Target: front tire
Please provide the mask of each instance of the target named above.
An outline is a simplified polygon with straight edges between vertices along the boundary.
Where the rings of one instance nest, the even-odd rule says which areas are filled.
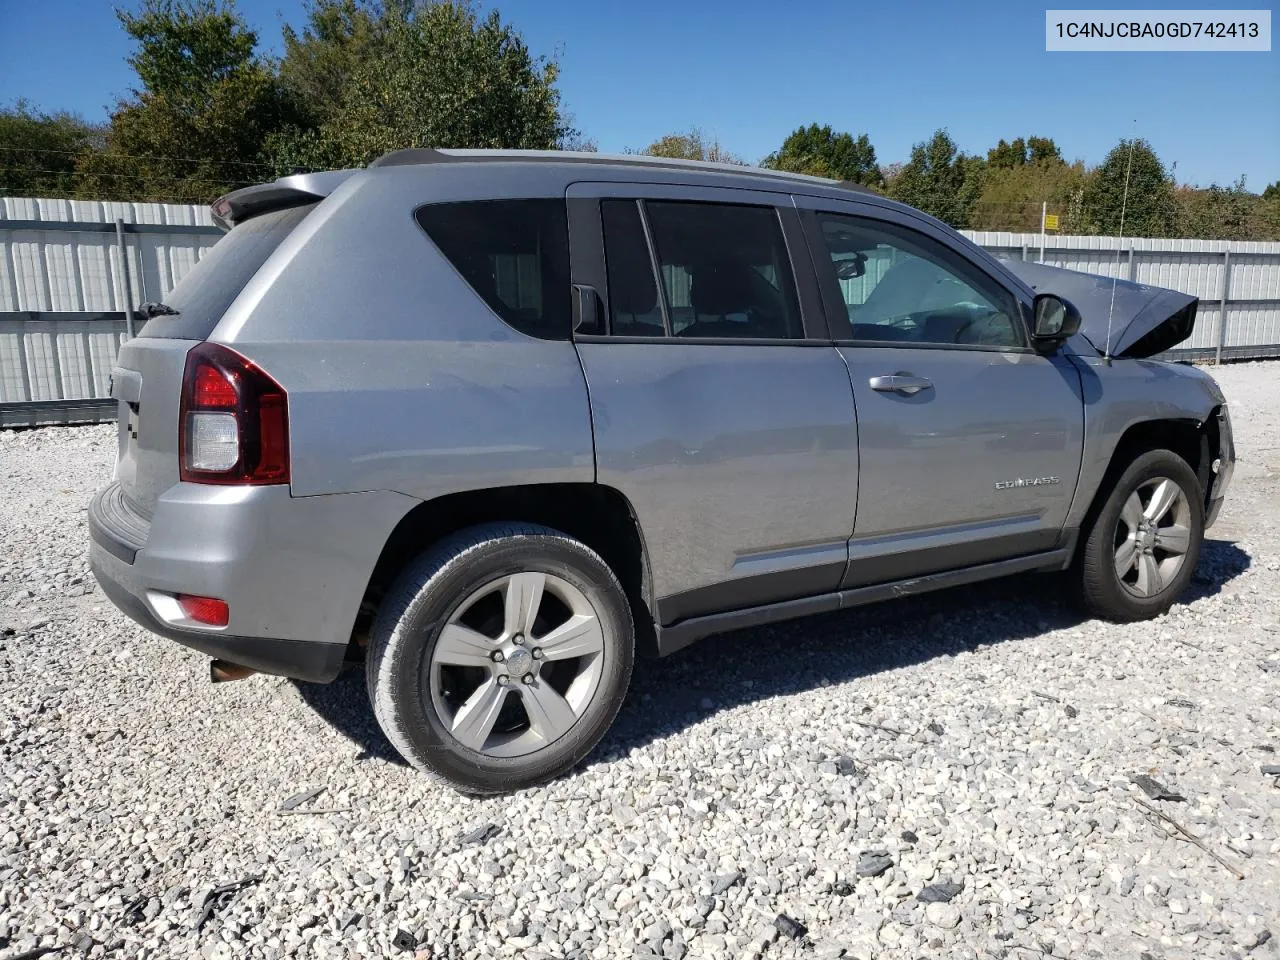
[[[553,778],[572,768],[595,746],[611,724],[625,696],[634,658],[634,628],[624,591],[609,566],[589,547],[553,529],[530,524],[504,523],[470,528],[441,541],[411,564],[393,586],[375,619],[366,666],[367,685],[377,720],[392,744],[411,765],[469,794],[491,794],[524,788]]]
[[[1187,586],[1196,568],[1204,534],[1203,496],[1198,479],[1186,461],[1169,450],[1154,450],[1141,455],[1122,473],[1086,535],[1079,566],[1082,594],[1086,607],[1097,616],[1121,623],[1149,619],[1165,613]]]

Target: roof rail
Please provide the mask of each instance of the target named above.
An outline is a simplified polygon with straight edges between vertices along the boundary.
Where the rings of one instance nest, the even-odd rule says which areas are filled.
[[[455,159],[434,148],[407,148],[386,153],[369,163],[368,168],[375,168],[387,166],[413,165],[443,162],[450,162]]]
[[[835,185],[841,188],[857,192],[879,195],[875,191],[864,185],[848,180],[841,180]]]
[[[868,188],[848,181],[840,182],[827,178],[736,164],[678,159],[635,154],[622,155],[552,150],[517,150],[410,148],[387,153],[370,163],[369,168],[442,163],[467,162],[537,161],[607,165],[623,165],[733,173],[869,192]]]

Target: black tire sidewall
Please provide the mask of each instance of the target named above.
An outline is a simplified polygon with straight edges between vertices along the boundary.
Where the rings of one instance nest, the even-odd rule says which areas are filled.
[[[576,765],[596,744],[613,721],[626,693],[634,658],[634,639],[630,609],[616,577],[598,556],[583,545],[553,530],[504,536],[480,537],[454,544],[408,570],[390,596],[407,598],[409,602],[378,616],[372,642],[392,661],[379,682],[390,685],[382,701],[394,704],[395,745],[414,764],[468,792],[489,793],[518,789],[550,779]],[[495,579],[520,572],[540,572],[562,578],[580,590],[593,606],[603,628],[604,644],[602,676],[592,701],[568,733],[546,747],[524,757],[492,758],[467,748],[452,737],[433,705],[427,680],[431,653],[445,623],[458,604]],[[384,691],[371,689],[374,700]]]
[[[1158,450],[1148,452],[1135,459],[1117,481],[1104,507],[1096,519],[1086,546],[1085,585],[1086,598],[1095,611],[1111,619],[1126,621],[1148,619],[1166,612],[1187,587],[1197,565],[1204,535],[1204,507],[1200,484],[1193,470],[1181,457],[1170,451]],[[1114,536],[1125,501],[1141,483],[1161,476],[1174,480],[1181,486],[1190,504],[1191,516],[1191,538],[1183,566],[1172,582],[1158,594],[1147,598],[1136,597],[1124,587],[1114,568]]]

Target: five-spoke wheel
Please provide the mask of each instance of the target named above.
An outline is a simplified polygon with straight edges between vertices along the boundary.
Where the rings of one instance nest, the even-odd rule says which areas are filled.
[[[572,767],[595,745],[611,723],[626,693],[634,654],[634,637],[630,607],[617,577],[594,551],[564,534],[544,527],[515,523],[486,525],[465,530],[435,545],[405,571],[382,604],[374,624],[366,670],[376,717],[393,745],[411,764],[471,793],[489,793],[516,789],[549,779]]]
[[[1191,508],[1186,494],[1176,481],[1165,477],[1155,477],[1141,483],[1125,500],[1116,529],[1115,571],[1125,588],[1144,598],[1158,594],[1174,580],[1184,564],[1191,541]]]
[[[1203,496],[1197,477],[1183,458],[1168,450],[1154,450],[1138,456],[1118,478],[1086,534],[1079,558],[1082,592],[1089,610],[1106,618],[1121,621],[1145,619],[1164,613],[1188,584],[1197,562],[1204,532]]]
[[[540,572],[523,572],[495,578],[458,604],[441,631],[432,651],[428,677],[433,705],[454,738],[467,748],[495,757],[518,756],[540,750],[566,734],[594,698],[602,675],[605,644],[600,618],[582,591],[561,577]]]

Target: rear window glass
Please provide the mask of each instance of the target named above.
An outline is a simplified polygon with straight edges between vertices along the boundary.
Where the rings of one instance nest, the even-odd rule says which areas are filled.
[[[572,327],[566,202],[552,199],[520,199],[432,204],[421,208],[415,213],[421,226],[472,288],[506,323],[528,335],[546,339],[569,339]]]
[[[307,204],[256,216],[236,226],[213,246],[163,300],[180,313],[175,316],[156,316],[145,324],[140,336],[182,339],[207,339],[225,312],[270,255],[317,204]]]

